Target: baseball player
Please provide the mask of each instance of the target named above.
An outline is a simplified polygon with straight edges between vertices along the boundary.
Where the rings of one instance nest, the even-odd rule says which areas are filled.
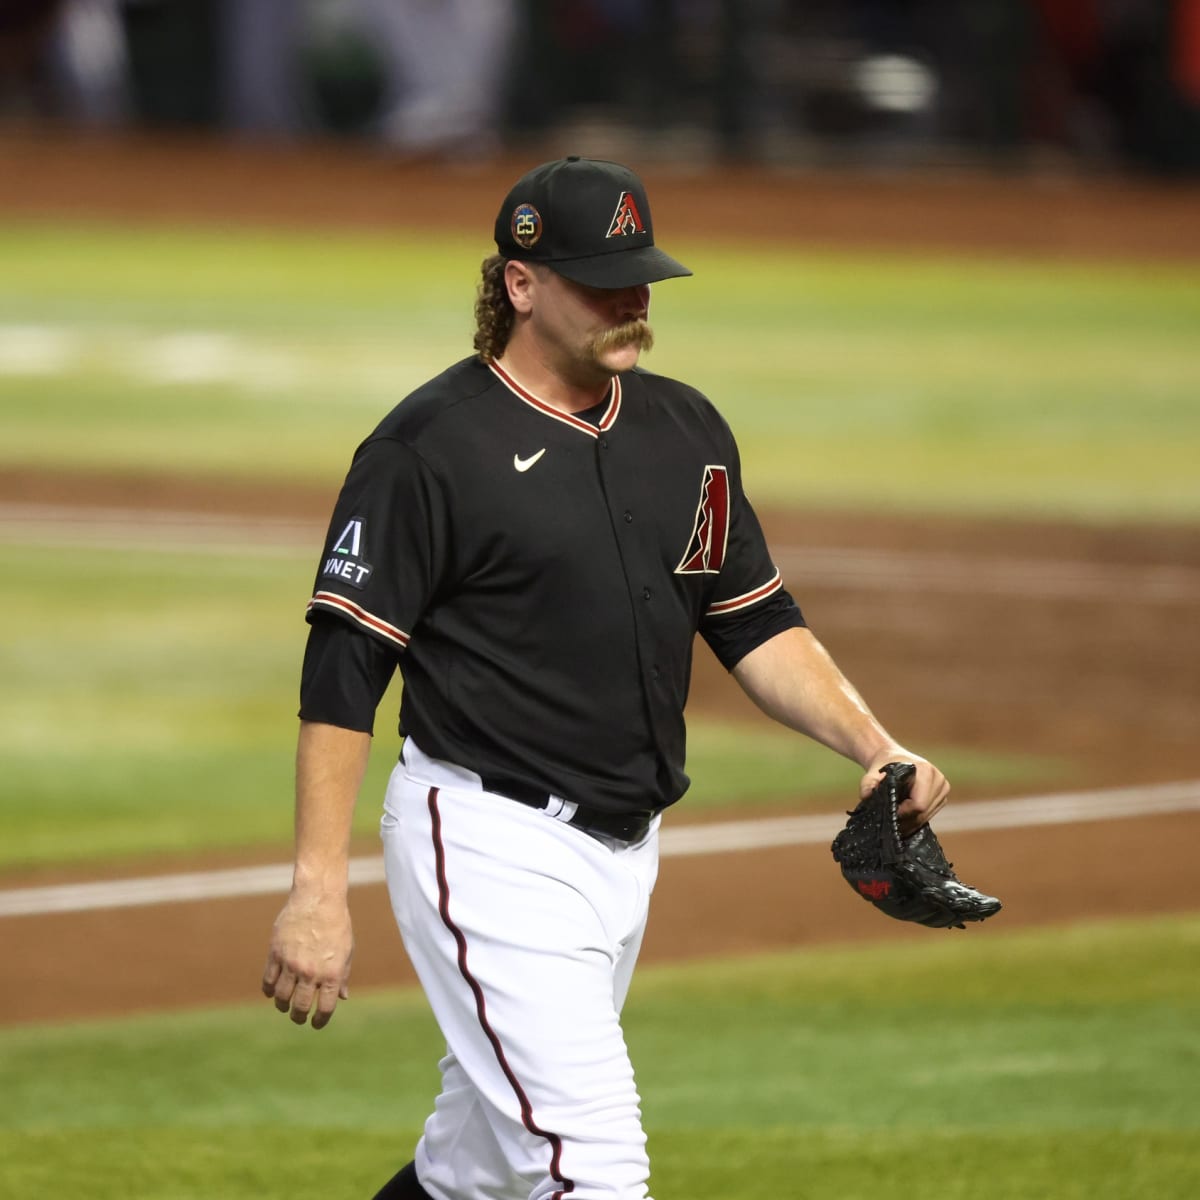
[[[294,1022],[325,1026],[346,991],[353,942],[346,890],[350,819],[368,757],[375,710],[397,665],[403,674],[402,753],[386,791],[381,829],[390,899],[406,947],[446,1041],[441,1092],[411,1161],[378,1192],[377,1200],[601,1200],[647,1198],[649,1169],[637,1090],[619,1022],[656,878],[660,815],[686,792],[684,705],[696,632],[764,712],[862,765],[864,792],[894,758],[917,764],[907,820],[926,821],[947,798],[943,774],[889,737],[809,630],[774,565],[743,487],[737,447],[726,423],[699,391],[636,366],[651,345],[650,284],[691,272],[656,246],[647,194],[638,176],[620,164],[571,157],[539,166],[517,181],[501,206],[476,305],[476,352],[407,396],[357,450],[335,508],[307,614],[311,627],[302,670],[294,886],[273,930],[262,989]]]

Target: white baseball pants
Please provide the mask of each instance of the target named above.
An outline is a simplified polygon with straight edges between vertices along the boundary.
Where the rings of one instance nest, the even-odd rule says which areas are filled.
[[[589,835],[544,812],[483,790],[477,774],[425,756],[409,739],[388,786],[381,829],[389,894],[405,946],[448,1046],[441,1064],[442,1089],[415,1153],[420,1184],[437,1200],[647,1200],[649,1167],[634,1076],[619,1020],[643,934],[658,863],[658,823],[634,846]]]

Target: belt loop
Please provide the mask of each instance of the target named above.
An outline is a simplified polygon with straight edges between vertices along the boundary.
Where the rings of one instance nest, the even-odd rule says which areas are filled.
[[[544,811],[554,819],[570,824],[578,810],[578,804],[555,795],[549,794]]]

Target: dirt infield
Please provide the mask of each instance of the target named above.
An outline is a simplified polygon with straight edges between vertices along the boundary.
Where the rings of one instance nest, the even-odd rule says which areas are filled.
[[[1197,777],[1195,726],[1200,674],[1200,541],[1190,529],[774,512],[763,516],[773,544],[790,547],[785,575],[818,633],[896,735],[920,746],[955,745],[1046,755],[1069,767],[1046,785],[1070,789]],[[784,238],[820,245],[1003,249],[1022,254],[1200,259],[1197,191],[1069,180],[885,179],[682,173],[676,168],[653,179],[656,224],[689,233]],[[0,170],[23,183],[0,193],[0,213],[23,216],[230,220],[487,228],[515,164],[491,163],[472,171],[435,169],[342,150],[253,152],[199,145],[88,141],[0,132]],[[278,896],[44,917],[0,918],[0,952],[20,970],[0,1021],[17,1022],[251,999]],[[949,848],[969,879],[1004,896],[1008,907],[990,929],[1122,913],[1194,910],[1186,879],[1200,818],[1191,814],[1029,830],[958,834]],[[888,924],[847,892],[822,846],[665,860],[645,952],[650,960],[842,939],[953,936]],[[0,500],[323,518],[331,497],[320,490],[235,488],[200,479],[51,474],[11,468],[0,472]],[[382,888],[356,890],[357,987],[410,980]],[[699,653],[691,711],[761,720],[706,653]],[[231,855],[153,864],[163,872],[250,859]],[[862,563],[902,566],[890,588]],[[0,880],[6,886],[65,878],[62,871]],[[859,566],[858,574],[827,569],[835,553]],[[967,801],[1006,791],[978,786],[955,794]],[[123,869],[116,865],[86,874],[103,878]],[[686,799],[671,820],[687,822]]]
[[[803,170],[646,163],[632,157],[652,191],[656,227],[674,237],[795,243],[816,247],[1006,251],[1020,255],[1178,260],[1200,258],[1200,186],[1166,186],[1127,179],[1038,174],[978,175],[957,171],[911,175],[900,172],[817,173]],[[515,178],[540,159],[590,151],[586,146],[548,146],[520,158],[508,156],[479,163],[438,164],[343,146],[218,145],[202,139],[82,137],[52,130],[0,127],[0,176],[20,184],[0,190],[0,213],[37,218],[109,219],[127,222],[180,221],[475,231],[488,242],[497,204]]]

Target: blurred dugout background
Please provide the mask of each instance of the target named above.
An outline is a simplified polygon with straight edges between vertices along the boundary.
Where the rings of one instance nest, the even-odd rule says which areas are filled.
[[[212,131],[270,139],[356,139],[408,156],[477,160],[579,133],[614,155],[790,165],[1052,167],[1179,178],[1200,176],[1200,0],[633,0],[0,0],[0,122]]]

